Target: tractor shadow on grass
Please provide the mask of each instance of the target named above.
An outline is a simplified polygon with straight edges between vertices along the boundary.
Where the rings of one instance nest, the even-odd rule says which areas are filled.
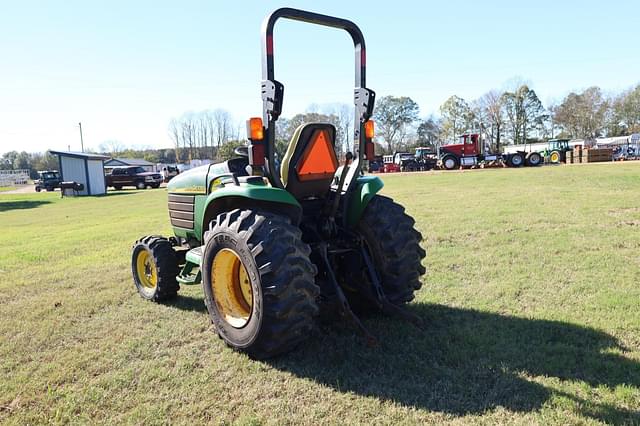
[[[540,409],[552,397],[561,399],[564,406],[569,405],[584,415],[610,423],[640,423],[639,412],[582,399],[577,396],[548,388],[534,381],[536,375],[585,383],[591,387],[627,385],[636,389],[640,387],[640,365],[611,351],[624,350],[615,338],[601,331],[563,322],[529,319],[437,305],[415,304],[409,308],[426,322],[426,332],[421,332],[407,323],[387,318],[371,318],[364,323],[381,340],[377,348],[367,348],[359,336],[334,326],[306,342],[303,347],[284,356],[267,362],[274,367],[318,382],[336,389],[395,402],[403,405],[460,416],[480,413],[500,407],[516,412],[528,412]]]
[[[175,297],[166,302],[167,305],[180,310],[197,312],[202,313],[207,313],[207,309],[203,297],[194,297],[182,295],[179,292]]]
[[[20,200],[18,201],[0,201],[0,212],[4,212],[12,210],[22,210],[36,208],[46,204],[50,204],[52,201],[42,200]]]

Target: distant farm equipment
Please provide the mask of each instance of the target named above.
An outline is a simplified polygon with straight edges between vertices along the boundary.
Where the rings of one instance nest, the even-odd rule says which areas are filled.
[[[446,170],[453,170],[466,167],[481,167],[495,165],[512,167],[531,166],[537,166],[542,164],[542,157],[539,153],[535,152],[518,151],[506,153],[492,153],[487,149],[486,145],[482,140],[481,135],[477,133],[470,133],[461,135],[458,143],[441,146],[438,150],[437,157],[439,166]]]
[[[542,153],[547,163],[556,164],[561,162],[566,163],[567,159],[567,152],[572,151],[572,149],[569,145],[569,139],[552,139],[547,142],[547,146]]]

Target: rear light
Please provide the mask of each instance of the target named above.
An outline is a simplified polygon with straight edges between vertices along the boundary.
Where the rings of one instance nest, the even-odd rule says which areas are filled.
[[[247,120],[247,133],[250,140],[255,141],[260,141],[264,139],[264,129],[262,119],[259,117],[254,117]]]
[[[250,143],[248,148],[249,164],[253,166],[264,166],[265,162],[264,133],[264,129],[262,119],[259,117],[254,117],[247,120],[247,133]]]
[[[371,120],[369,120],[364,123],[365,135],[366,139],[373,139],[374,135],[374,122]]]
[[[373,138],[375,133],[374,130],[374,123],[372,120],[368,120],[364,123],[365,143],[365,150],[364,155],[367,160],[373,160],[375,155],[375,146],[373,142]]]

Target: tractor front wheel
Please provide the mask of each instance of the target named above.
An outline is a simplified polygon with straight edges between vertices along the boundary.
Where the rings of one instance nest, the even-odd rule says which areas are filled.
[[[300,229],[292,225],[287,217],[272,213],[237,209],[219,215],[206,234],[202,263],[203,286],[206,305],[211,319],[220,337],[232,348],[243,351],[254,358],[263,359],[288,351],[310,335],[318,312],[317,300],[319,289],[314,280],[317,270],[309,259],[310,247],[302,241]]]
[[[389,198],[377,195],[368,204],[357,228],[358,232],[364,237],[366,245],[371,256],[386,297],[392,304],[401,305],[413,300],[415,291],[421,287],[420,277],[426,272],[425,267],[420,263],[427,253],[421,248],[420,243],[422,236],[414,227],[415,222],[413,218],[406,214],[404,208]],[[348,298],[358,310],[369,310],[373,306],[369,306],[356,294]]]
[[[179,285],[176,279],[179,270],[178,259],[170,241],[164,237],[156,236],[147,236],[140,239],[134,243],[132,254],[132,272],[135,285],[141,297],[145,299],[160,302],[168,299],[174,297],[179,289]]]

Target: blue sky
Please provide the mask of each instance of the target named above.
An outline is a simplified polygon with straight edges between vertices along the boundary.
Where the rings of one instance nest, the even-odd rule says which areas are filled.
[[[348,18],[360,25],[367,41],[368,85],[380,95],[409,96],[419,103],[423,117],[433,113],[453,93],[470,100],[493,88],[508,86],[515,78],[530,82],[546,105],[572,91],[598,84],[607,93],[620,91],[640,82],[640,36],[637,25],[640,1],[506,1],[478,2],[452,1],[394,2],[320,1],[259,2],[241,1],[18,1],[0,0],[0,152],[11,150],[79,149],[78,122],[83,122],[85,146],[96,147],[105,140],[116,139],[129,146],[171,147],[167,131],[168,120],[190,110],[226,108],[239,123],[250,116],[260,115],[260,27],[263,17],[276,7],[291,6]],[[285,84],[285,117],[306,110],[309,105],[336,102],[351,103],[353,80],[353,54],[351,40],[345,32],[281,20],[275,31],[276,78]]]

